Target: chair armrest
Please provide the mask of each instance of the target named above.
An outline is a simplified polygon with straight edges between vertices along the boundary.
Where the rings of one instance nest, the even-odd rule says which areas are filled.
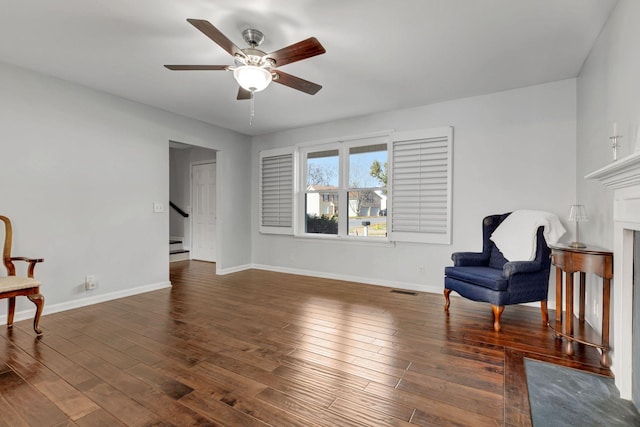
[[[537,261],[511,261],[504,264],[503,269],[504,276],[508,279],[513,275],[520,273],[530,273],[538,271],[542,268],[541,263]]]
[[[451,258],[454,262],[454,266],[487,266],[489,259],[489,257],[483,253],[469,252],[454,252],[451,256]]]
[[[33,278],[34,271],[36,263],[44,262],[44,258],[37,258],[15,257],[11,257],[10,256],[9,261],[21,261],[28,262],[29,264],[27,272],[28,277]]]
[[[44,259],[42,258],[34,259],[36,258],[17,257],[10,257],[9,259],[12,261],[23,261],[31,263],[35,263],[44,262]]]

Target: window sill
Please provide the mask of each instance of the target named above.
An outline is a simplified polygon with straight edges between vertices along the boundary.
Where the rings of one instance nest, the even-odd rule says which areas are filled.
[[[327,243],[331,244],[335,243],[352,245],[371,246],[394,247],[396,246],[394,242],[384,239],[360,237],[349,236],[327,235],[302,234],[293,236],[299,240],[311,241],[321,243]]]

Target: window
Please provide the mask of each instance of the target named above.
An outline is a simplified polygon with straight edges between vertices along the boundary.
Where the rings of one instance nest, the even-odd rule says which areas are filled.
[[[301,148],[300,158],[303,165],[303,175],[302,180],[305,187],[300,205],[305,207],[301,216],[301,234],[319,234],[339,236],[351,236],[359,238],[387,238],[387,219],[385,215],[387,207],[386,172],[387,166],[388,136],[348,140],[317,146]]]
[[[260,152],[260,192],[261,196],[260,205],[260,231],[278,234],[293,234],[293,223],[294,163],[292,147],[287,149],[271,150]]]
[[[260,231],[264,233],[292,234],[330,238],[341,237],[355,239],[451,244],[452,188],[452,149],[453,127],[399,132],[389,135],[355,138],[318,145],[299,145],[297,156],[293,155],[293,148],[266,151],[260,153]]]
[[[452,127],[397,133],[392,143],[391,187],[392,193],[391,216],[391,236],[392,240],[451,244],[452,154]]]

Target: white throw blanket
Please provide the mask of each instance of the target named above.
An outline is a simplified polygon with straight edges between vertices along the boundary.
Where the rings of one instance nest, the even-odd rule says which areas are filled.
[[[548,244],[556,243],[561,236],[566,232],[559,219],[556,215],[545,211],[527,210],[516,210],[509,215],[497,228],[492,234],[490,238],[508,261],[530,261],[535,259],[537,239],[536,238],[537,230],[540,226],[544,226],[544,235],[545,239]]]

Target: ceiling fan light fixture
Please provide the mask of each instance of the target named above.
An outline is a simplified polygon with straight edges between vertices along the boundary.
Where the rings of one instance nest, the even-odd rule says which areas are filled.
[[[269,85],[273,78],[271,73],[267,69],[252,65],[245,65],[238,67],[233,71],[234,77],[239,85],[246,90],[253,92],[258,92],[264,90]]]

